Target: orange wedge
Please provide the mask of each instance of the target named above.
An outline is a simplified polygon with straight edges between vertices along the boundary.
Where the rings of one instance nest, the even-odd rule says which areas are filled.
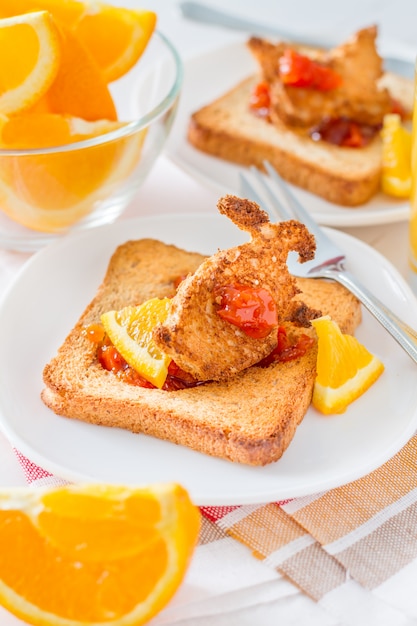
[[[79,40],[87,48],[101,70],[106,82],[113,81],[127,72],[138,60],[142,54],[155,28],[156,20],[156,14],[150,10],[132,9],[111,6],[105,3],[85,0],[3,0],[0,4],[0,17],[6,17],[23,13],[41,8],[50,12],[59,23],[72,30]]]
[[[153,298],[136,307],[131,306],[118,311],[109,311],[101,316],[101,321],[106,332],[115,347],[129,365],[142,376],[158,388],[162,388],[168,373],[168,369],[171,359],[159,349],[153,341],[152,332],[156,325],[165,321],[170,307],[170,298]]]
[[[64,229],[91,212],[95,203],[108,197],[128,178],[140,158],[143,143],[147,130],[142,131],[90,147],[39,154],[0,156],[0,206],[9,217],[27,227],[46,232],[54,232]],[[29,114],[3,119],[0,125],[0,149],[21,149],[58,146],[92,138],[120,129],[125,124],[105,120],[90,122],[77,118],[52,114]]]
[[[64,114],[82,118],[89,121],[102,120],[117,120],[116,108],[107,85],[98,67],[86,48],[82,45],[70,30],[60,27],[61,39],[61,58],[58,71],[54,81],[41,99],[35,105],[31,112],[46,112]]]
[[[125,125],[125,123],[115,121],[101,120],[93,122],[88,122],[83,119],[67,115],[51,114],[31,114],[2,118],[0,128],[0,149],[32,149],[59,146],[74,142],[81,141],[113,131]]]
[[[166,605],[182,581],[197,541],[200,525],[200,515],[183,488],[172,483],[139,488],[99,485],[65,487],[43,490],[18,489],[0,490],[0,604],[27,623],[46,626],[105,626],[137,626],[148,621]]]
[[[397,114],[389,114],[384,117],[383,127],[381,133],[383,146],[382,153],[382,174],[381,183],[382,191],[389,195],[400,198],[409,198],[411,191],[411,133],[402,125],[400,116]]]
[[[342,333],[336,323],[326,316],[312,321],[318,337],[317,377],[315,383],[312,402],[313,406],[324,414],[344,413],[348,405],[362,395],[378,378],[384,370],[384,366],[380,360],[369,352],[355,337]]]
[[[0,111],[5,114],[15,113],[29,108],[49,89],[58,72],[61,58],[61,46],[59,34],[49,14],[43,11],[0,20]]]

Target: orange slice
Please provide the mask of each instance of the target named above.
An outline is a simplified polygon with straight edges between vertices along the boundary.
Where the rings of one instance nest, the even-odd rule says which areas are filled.
[[[0,111],[5,114],[10,114],[29,108],[47,91],[54,80],[59,70],[61,55],[61,47],[59,34],[49,14],[43,11],[0,20]]]
[[[0,604],[27,623],[48,626],[86,626],[99,624],[137,626],[148,621],[166,605],[182,581],[197,541],[200,525],[200,515],[183,488],[174,484],[163,484],[140,488],[101,485],[73,486],[42,490],[18,489],[0,490]]]
[[[102,2],[75,0],[2,0],[0,7],[0,17],[6,17],[35,10],[41,8],[50,12],[56,20],[67,28],[71,29],[78,38],[87,48],[100,68],[106,82],[113,81],[127,72],[138,60],[146,47],[155,28],[156,20],[156,15],[153,11],[115,7]]]
[[[101,120],[105,119],[113,121],[117,119],[116,108],[107,85],[98,67],[86,48],[82,45],[70,30],[60,27],[61,39],[61,57],[59,69],[53,82],[41,100],[35,106],[32,112],[47,112],[64,114],[82,118],[89,121]]]
[[[0,155],[0,206],[10,218],[29,228],[47,232],[54,232],[64,229],[88,214],[94,209],[94,203],[107,198],[126,181],[139,161],[146,129],[99,145],[66,151],[47,152],[43,154],[11,155]],[[104,120],[89,123],[81,119],[53,114],[28,114],[3,119],[0,128],[0,149],[19,149],[58,146],[92,138],[119,129],[124,123]]]
[[[347,406],[363,394],[378,378],[384,370],[384,366],[380,360],[369,352],[355,337],[342,333],[336,323],[326,316],[312,321],[318,337],[317,377],[315,383],[312,402],[314,407],[324,414],[342,413],[346,410]]]
[[[381,181],[382,191],[389,195],[400,198],[409,198],[411,190],[411,133],[402,125],[400,116],[397,114],[389,114],[384,117],[383,127],[381,133],[383,145],[382,154],[382,176]]]
[[[8,118],[3,116],[0,132],[0,149],[36,149],[60,146],[98,136],[115,130],[125,125],[125,123],[113,121],[103,120],[88,122],[83,119],[67,115],[51,114],[34,114],[30,113]]]
[[[163,322],[166,318],[170,307],[170,298],[153,298],[136,307],[131,306],[118,311],[109,311],[101,316],[101,321],[106,332],[115,347],[129,365],[142,376],[157,387],[162,388],[168,373],[168,369],[171,359],[158,348],[153,340],[152,332],[156,325]]]
[[[156,22],[156,14],[148,10],[131,10],[124,8],[107,6],[103,4],[98,4],[99,10],[94,10],[96,4],[91,3],[82,18],[77,24],[74,31],[79,38],[90,51],[103,72],[104,77],[107,82],[111,82],[123,75],[134,66],[143,53],[154,30]]]

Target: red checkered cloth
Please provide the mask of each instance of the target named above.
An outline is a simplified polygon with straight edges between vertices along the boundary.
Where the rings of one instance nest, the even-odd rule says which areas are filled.
[[[188,578],[189,586],[185,585],[178,597],[157,619],[155,623],[177,623],[179,614],[196,620],[202,611],[217,612],[234,597],[237,607],[244,606],[248,589],[256,590],[255,597],[277,598],[281,593],[287,598],[302,591],[306,602],[317,605],[338,624],[403,626],[417,623],[417,595],[414,590],[417,579],[417,436],[414,436],[401,451],[381,467],[368,475],[347,485],[322,493],[283,502],[241,506],[201,507],[203,521],[200,540]],[[56,485],[64,482],[34,464],[16,451],[29,484]],[[201,581],[197,585],[193,577]]]

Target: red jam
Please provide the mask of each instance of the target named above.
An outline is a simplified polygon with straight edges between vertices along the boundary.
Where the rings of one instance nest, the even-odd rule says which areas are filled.
[[[91,324],[83,329],[82,334],[88,338],[91,342],[99,344],[103,340],[105,336],[105,332],[103,326],[100,324]]]
[[[163,387],[163,390],[170,391],[174,391],[182,389],[187,388],[193,387],[201,385],[206,383],[197,380],[190,374],[181,369],[173,360],[168,367],[168,375]]]
[[[359,123],[346,117],[334,118],[327,117],[309,131],[310,138],[316,141],[324,141],[328,143],[342,147],[359,148],[368,145],[380,130],[380,126],[374,126]],[[269,120],[270,99],[268,83],[260,83],[254,87],[250,99],[249,105],[252,112],[258,116],[263,118]],[[393,102],[393,112],[398,112],[404,120],[408,117],[404,109],[399,103]]]
[[[157,388],[144,378],[129,365],[110,341],[102,326],[98,324],[93,324],[83,329],[83,334],[91,341],[97,345],[97,357],[99,362],[104,369],[110,371],[123,381],[129,384],[151,389]],[[184,371],[171,360],[168,370],[167,378],[162,388],[167,391],[171,391],[196,386],[203,383],[198,381],[190,374]]]
[[[269,291],[263,288],[258,288],[240,284],[218,286],[214,291],[214,295],[219,304],[217,311],[218,315],[223,319],[239,328],[250,337],[257,339],[263,338],[269,335],[273,328],[277,326],[278,320],[276,305]]]
[[[97,357],[102,367],[111,372],[124,382],[129,384],[151,389],[157,388],[129,366],[105,334],[103,327],[98,324],[93,324],[83,329],[83,334],[91,341],[97,345]],[[273,363],[294,360],[304,355],[315,341],[306,335],[302,335],[293,343],[288,337],[284,327],[278,327],[278,343],[276,348],[265,358],[256,365],[266,367]],[[199,386],[206,383],[197,380],[190,374],[181,369],[175,362],[171,361],[168,370],[168,375],[162,389],[166,391],[172,391]]]
[[[343,81],[340,75],[332,69],[317,62],[306,56],[299,53],[294,50],[287,48],[279,59],[279,74],[283,83],[287,86],[308,88],[323,91],[329,91],[335,89],[341,85]]]
[[[262,82],[255,85],[251,92],[250,96],[249,103],[250,110],[258,116],[264,118],[269,118],[270,102],[270,90],[269,86],[267,82]]]
[[[185,280],[186,276],[187,275],[179,275],[174,281],[174,286],[175,290],[177,290],[180,284]]]
[[[342,117],[340,118],[325,118],[316,126],[310,130],[310,137],[315,141],[323,140],[334,145],[343,147],[360,148],[368,145],[379,131],[381,127],[358,123],[348,118]]]
[[[315,341],[314,339],[304,334],[302,334],[298,337],[296,342],[292,342],[289,338],[284,327],[280,326],[278,329],[278,342],[276,348],[266,357],[257,364],[262,367],[266,367],[275,362],[285,362],[297,359],[305,355],[307,351],[311,348]]]

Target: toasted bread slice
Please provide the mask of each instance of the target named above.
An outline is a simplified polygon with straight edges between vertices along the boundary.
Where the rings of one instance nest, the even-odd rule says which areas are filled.
[[[206,153],[240,165],[263,168],[263,161],[268,160],[284,179],[295,185],[336,204],[348,207],[356,207],[364,204],[379,190],[382,164],[382,141],[377,134],[368,146],[360,148],[341,147],[322,141],[312,141],[306,129],[289,127],[277,118],[272,125],[249,110],[250,95],[255,85],[261,80],[260,76],[251,76],[222,96],[195,112],[191,117],[188,128],[188,140],[196,148]],[[380,81],[407,110],[412,110],[413,96],[412,81],[390,74],[385,74]]]
[[[265,368],[253,366],[224,382],[215,382],[174,392],[136,387],[122,381],[101,366],[96,357],[96,347],[81,333],[85,326],[99,321],[102,312],[138,304],[152,297],[173,296],[176,279],[196,270],[204,259],[202,255],[182,250],[155,240],[145,239],[124,243],[115,252],[96,296],[86,309],[56,355],[44,369],[45,388],[42,393],[43,402],[59,415],[99,425],[123,428],[136,433],[144,433],[212,455],[236,462],[253,465],[264,465],[280,458],[289,444],[310,403],[316,370],[316,345],[302,357],[286,363],[277,363]],[[340,285],[320,280],[297,279],[303,301],[333,317],[345,332],[353,332],[362,317],[358,301]]]

